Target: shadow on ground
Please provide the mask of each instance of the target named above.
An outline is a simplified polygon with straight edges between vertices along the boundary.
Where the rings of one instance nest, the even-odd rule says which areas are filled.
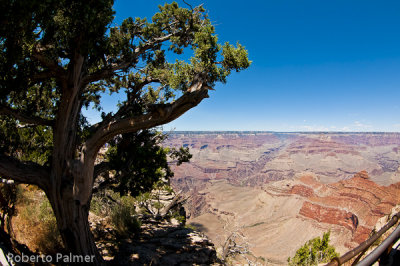
[[[192,265],[196,264],[201,265],[219,265],[214,246],[206,237],[190,228],[179,226],[175,226],[168,223],[150,222],[143,224],[141,232],[129,239],[116,238],[112,241],[106,241],[101,244],[101,250],[106,253],[105,258],[114,258],[108,261],[110,265]]]

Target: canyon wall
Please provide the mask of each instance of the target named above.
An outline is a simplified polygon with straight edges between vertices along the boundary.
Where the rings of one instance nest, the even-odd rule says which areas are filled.
[[[201,229],[220,247],[232,232],[239,232],[254,255],[262,257],[271,264],[285,264],[288,256],[292,256],[296,249],[308,240],[330,230],[333,243],[342,253],[364,241],[368,236],[379,218],[389,215],[393,207],[399,204],[400,172],[399,168],[400,156],[400,133],[315,133],[225,132],[203,133],[186,132],[171,134],[165,145],[177,147],[182,146],[188,147],[193,155],[191,162],[178,166],[172,166],[176,176],[171,180],[174,187],[186,193],[189,199],[186,207],[190,217],[189,222]]]

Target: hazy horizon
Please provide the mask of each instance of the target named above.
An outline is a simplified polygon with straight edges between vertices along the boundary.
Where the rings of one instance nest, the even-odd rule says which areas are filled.
[[[396,131],[391,132],[387,131],[278,131],[256,130],[162,130],[163,132],[168,133],[175,133],[179,134],[180,133],[192,132],[217,133],[227,133],[225,132],[232,133],[285,133],[291,134],[289,133],[312,134],[400,134],[400,132],[394,132]]]

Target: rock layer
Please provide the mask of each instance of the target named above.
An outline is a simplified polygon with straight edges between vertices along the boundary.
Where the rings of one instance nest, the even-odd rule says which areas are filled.
[[[351,231],[353,236],[350,242],[345,245],[352,247],[366,240],[379,218],[390,214],[393,208],[400,203],[400,196],[399,183],[388,186],[381,186],[370,180],[367,171],[362,171],[356,174],[352,178],[331,184],[320,184],[316,179],[311,176],[305,176],[299,179],[299,184],[294,185],[290,190],[290,194],[296,194],[307,199],[300,210],[299,215],[324,223],[333,224],[342,226]]]

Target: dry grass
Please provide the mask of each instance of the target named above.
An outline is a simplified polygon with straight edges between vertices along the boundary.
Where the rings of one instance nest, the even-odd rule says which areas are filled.
[[[17,210],[17,214],[12,220],[14,234],[17,241],[26,245],[33,251],[45,254],[53,254],[63,249],[61,238],[58,231],[55,217],[51,208],[50,204],[45,195],[41,190],[31,186],[22,186],[22,193],[20,194],[16,208]]]

